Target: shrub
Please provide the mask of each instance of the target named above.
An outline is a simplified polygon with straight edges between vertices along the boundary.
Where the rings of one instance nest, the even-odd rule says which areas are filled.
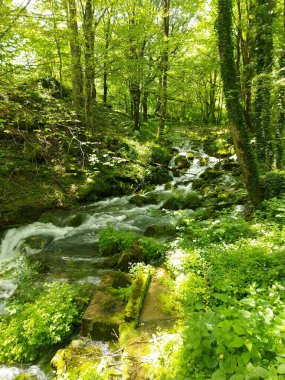
[[[1,363],[26,362],[34,361],[48,347],[55,345],[63,341],[72,331],[73,326],[78,320],[81,311],[76,301],[79,292],[67,283],[55,282],[51,284],[46,284],[43,291],[34,302],[28,303],[11,305],[8,309],[8,314],[4,315],[0,323],[0,344],[1,348],[0,355],[0,359]]]
[[[265,196],[267,199],[278,196],[285,193],[285,173],[284,171],[281,171],[277,172],[270,172],[266,173],[262,180],[262,185],[265,191]]]
[[[137,235],[134,232],[116,230],[112,227],[108,227],[100,232],[99,239],[99,251],[102,256],[107,256],[118,253],[122,251],[132,244],[137,239]]]
[[[282,374],[284,369],[284,361],[283,354],[285,349],[282,329],[285,321],[284,306],[277,294],[278,286],[274,286],[266,292],[252,287],[250,296],[245,298],[238,302],[230,297],[224,297],[224,303],[218,307],[206,312],[197,312],[191,316],[186,326],[184,334],[184,344],[178,357],[180,362],[174,364],[178,369],[175,379],[218,379],[222,380],[235,379],[239,380],[248,379],[278,379],[278,373]],[[215,295],[220,299],[220,294]]]
[[[165,244],[153,238],[147,237],[140,237],[139,241],[143,249],[143,253],[145,258],[146,263],[151,262],[161,259],[164,255],[166,251],[167,247]]]

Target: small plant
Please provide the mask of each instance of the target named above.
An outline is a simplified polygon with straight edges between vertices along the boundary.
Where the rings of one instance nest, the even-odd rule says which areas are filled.
[[[122,231],[116,230],[112,227],[109,227],[103,230],[102,230],[99,236],[99,251],[101,255],[106,256],[112,255],[122,251],[132,244],[137,239],[137,235],[135,233],[127,231]]]

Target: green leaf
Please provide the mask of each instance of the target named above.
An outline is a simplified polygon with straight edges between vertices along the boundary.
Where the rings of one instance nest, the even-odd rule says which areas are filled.
[[[235,372],[236,368],[237,368],[237,364],[236,359],[234,356],[231,356],[224,361],[225,362],[220,361],[220,368],[226,373],[231,373]]]
[[[268,370],[262,367],[256,367],[256,373],[259,377],[263,378],[267,378],[269,374]]]
[[[228,347],[231,347],[238,348],[244,345],[244,341],[241,337],[235,336],[234,336],[230,343],[229,342]]]
[[[220,369],[219,369],[213,373],[211,379],[216,380],[226,380],[226,376],[224,372]]]
[[[230,380],[244,380],[244,375],[240,374],[233,374],[235,375],[231,376]]]
[[[277,373],[280,374],[285,374],[285,363],[281,364],[277,367]]]
[[[252,344],[251,342],[245,342],[245,346],[246,346],[249,352],[253,351],[252,350],[253,345]]]

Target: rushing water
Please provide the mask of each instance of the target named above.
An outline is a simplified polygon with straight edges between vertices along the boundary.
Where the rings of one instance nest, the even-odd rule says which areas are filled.
[[[142,207],[137,207],[129,202],[130,196],[117,197],[89,204],[72,211],[52,212],[43,214],[39,221],[17,228],[8,230],[2,240],[0,247],[0,264],[11,267],[16,266],[22,256],[26,255],[37,261],[44,261],[48,268],[45,278],[46,282],[55,279],[65,279],[82,283],[98,284],[106,268],[104,266],[104,258],[98,257],[98,232],[107,226],[111,225],[118,229],[136,231],[142,234],[149,225],[161,223],[176,223],[175,216],[161,210],[162,203],[171,196],[172,192],[161,185],[147,195],[156,195],[160,202]],[[213,167],[218,160],[211,157],[207,157],[208,161],[207,165],[201,165],[199,159],[195,158],[190,167],[184,174],[173,179],[173,184],[178,192],[187,192],[191,190],[193,180],[203,173],[207,167]],[[32,366],[26,369],[22,367],[9,367],[2,365],[0,369],[0,379],[7,380],[12,379],[17,375],[26,371],[37,376],[39,380],[49,379],[38,366]],[[17,287],[15,279],[0,279],[0,313],[4,312],[7,301],[13,294]],[[179,149],[179,154],[188,154],[189,148]],[[76,218],[80,220],[77,227],[72,227],[72,222]],[[200,152],[193,152],[200,157],[205,157],[206,155]],[[170,171],[173,165],[173,160],[170,165]]]

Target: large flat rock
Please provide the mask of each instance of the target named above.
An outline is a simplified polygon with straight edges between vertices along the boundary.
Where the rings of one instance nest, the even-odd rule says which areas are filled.
[[[102,340],[106,341],[115,339],[119,332],[119,327],[124,321],[126,302],[121,299],[118,295],[119,288],[125,288],[131,284],[130,276],[124,273],[118,272],[111,272],[104,275],[91,301],[82,318],[81,331],[81,335],[84,337],[90,337],[95,340]]]

